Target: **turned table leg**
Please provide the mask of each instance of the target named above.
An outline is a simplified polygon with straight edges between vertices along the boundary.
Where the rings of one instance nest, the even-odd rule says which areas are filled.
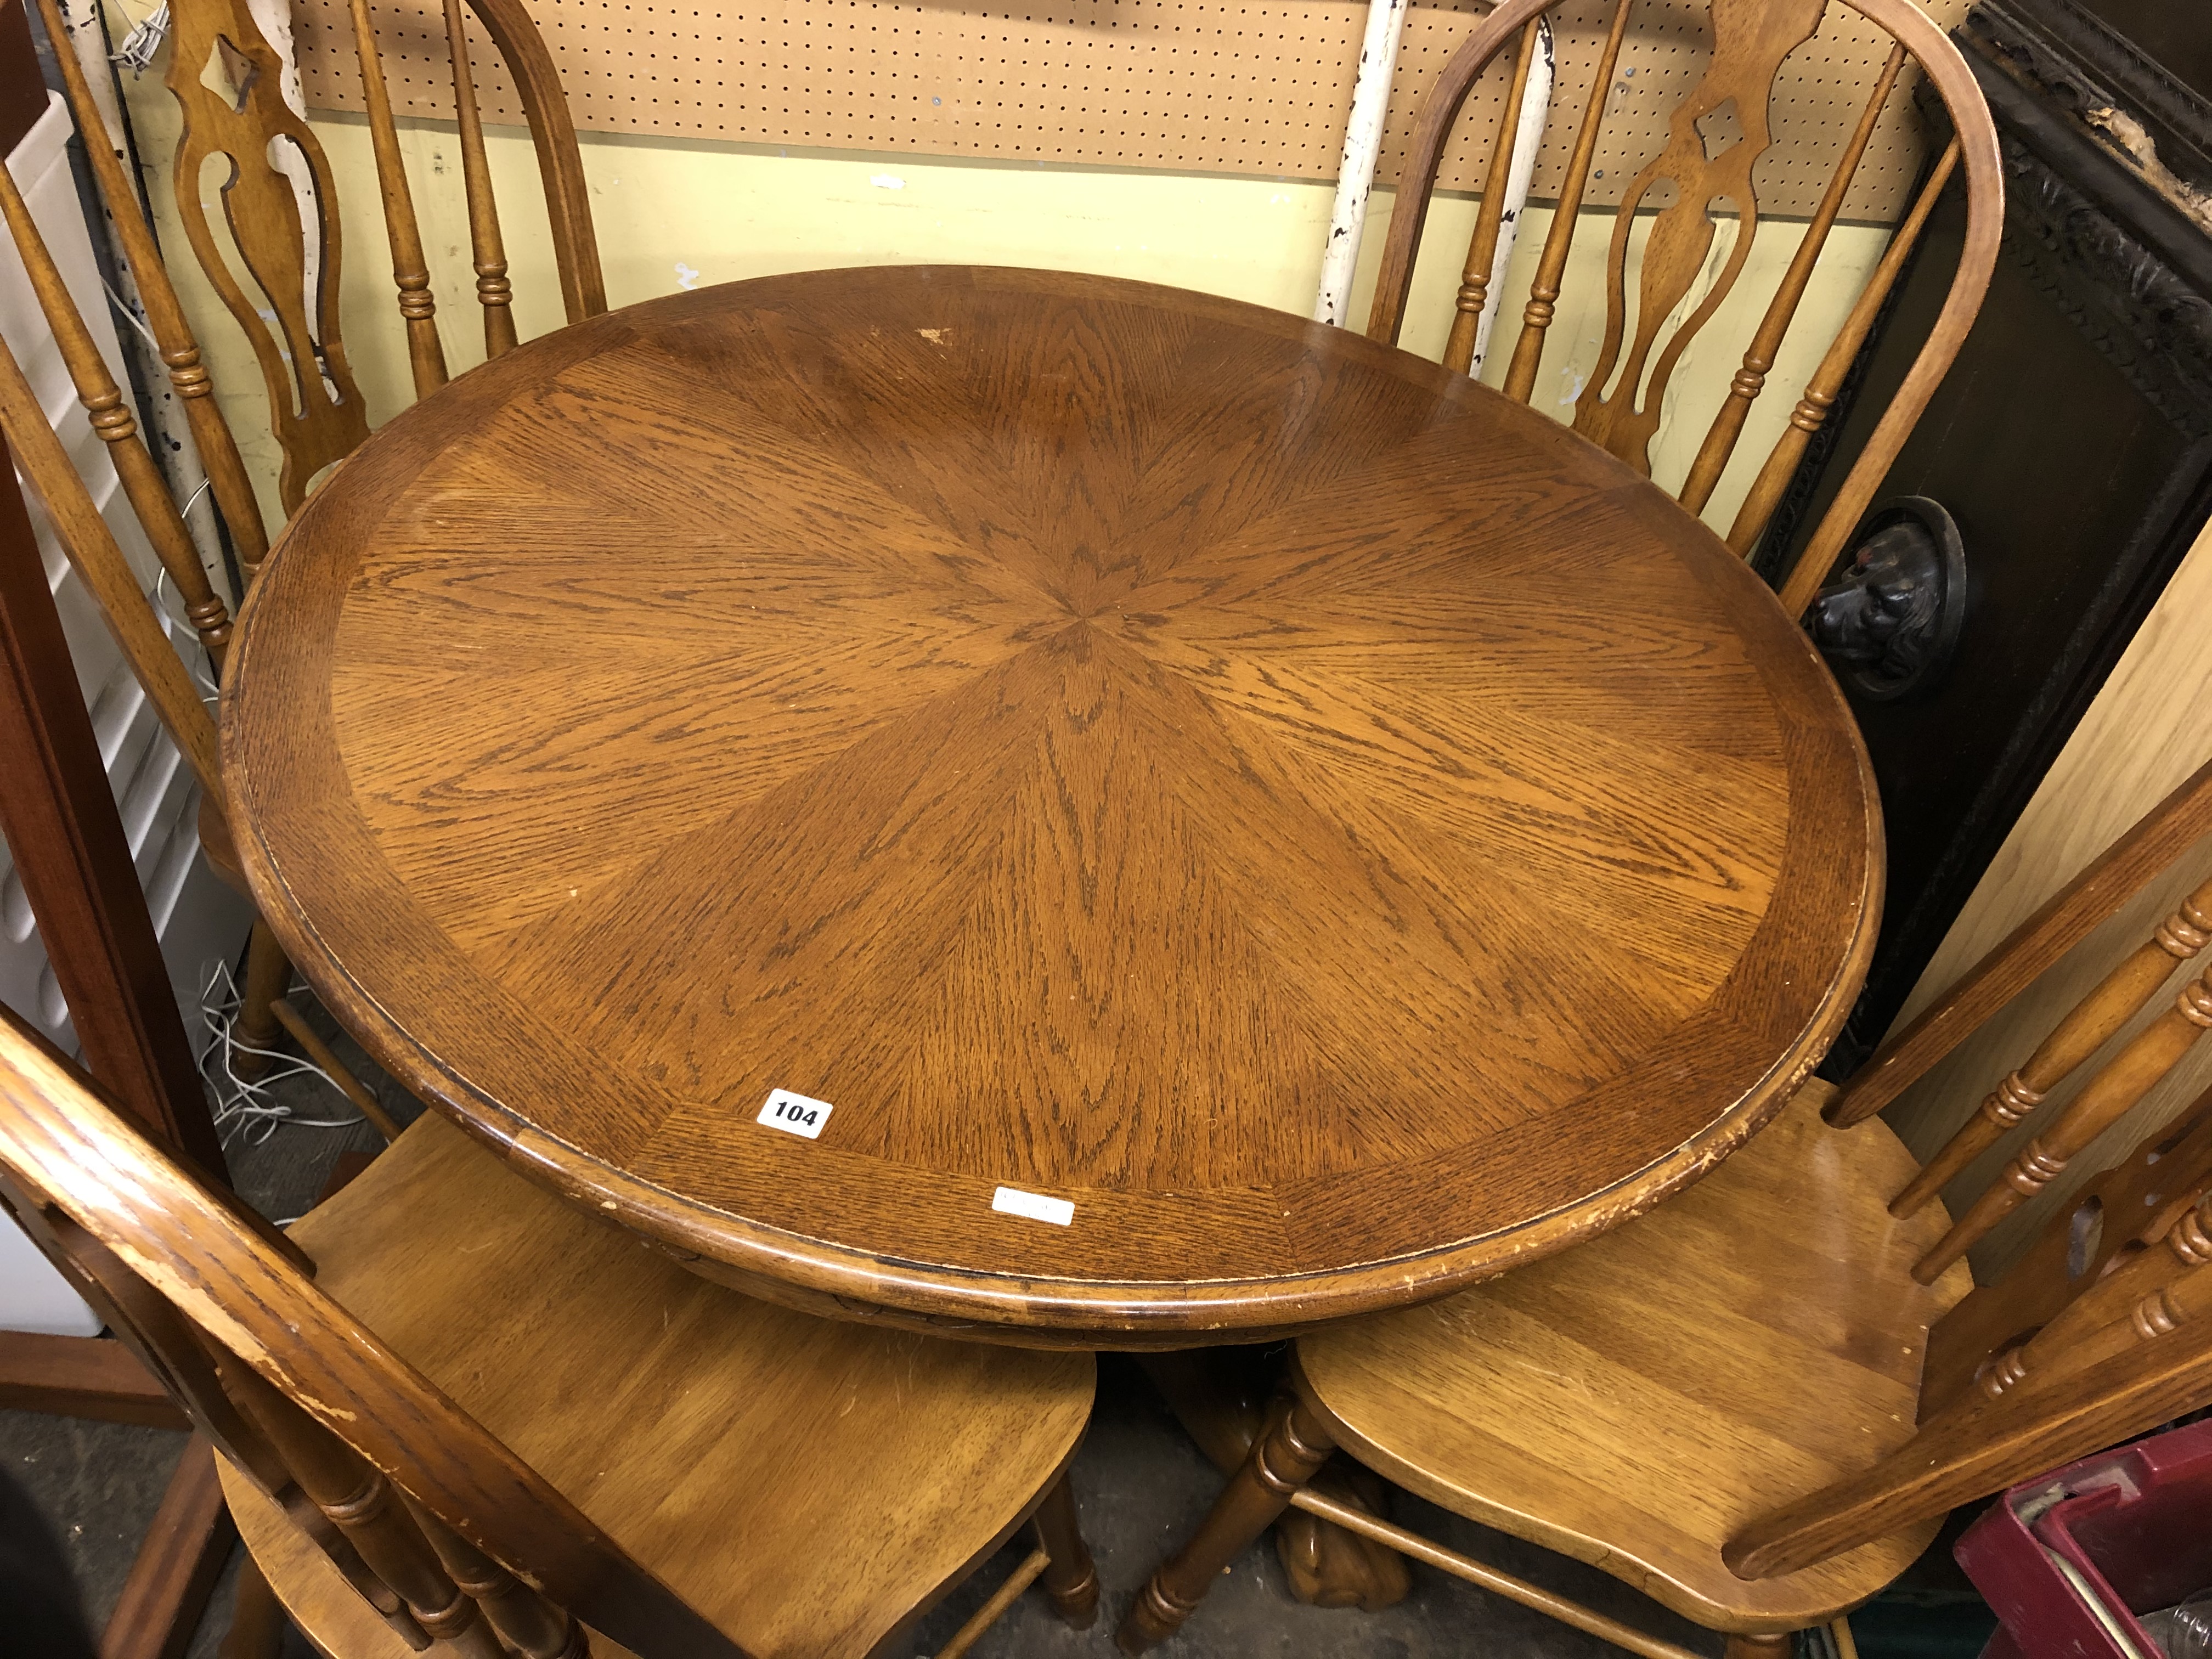
[[[1176,1554],[1156,1570],[1131,1607],[1117,1632],[1117,1644],[1124,1653],[1136,1656],[1173,1633],[1190,1614],[1217,1577],[1288,1505],[1291,1494],[1319,1469],[1334,1449],[1322,1427],[1302,1401],[1290,1401],[1279,1405],[1268,1426],[1193,1536]]]
[[[1241,1466],[1266,1419],[1267,1402],[1280,1382],[1279,1358],[1264,1348],[1226,1346],[1145,1355],[1139,1362],[1188,1433],[1225,1476]],[[1412,1589],[1409,1566],[1398,1553],[1301,1510],[1286,1510],[1276,1522],[1276,1550],[1293,1596],[1310,1605],[1379,1611],[1401,1601]],[[1370,1472],[1340,1458],[1313,1481],[1316,1491],[1386,1519],[1388,1484]]]

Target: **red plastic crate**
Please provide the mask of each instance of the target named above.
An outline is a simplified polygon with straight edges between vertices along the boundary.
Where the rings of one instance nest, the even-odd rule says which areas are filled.
[[[2160,1650],[2136,1616],[2171,1607],[2212,1586],[2212,1420],[2164,1432],[2083,1460],[2008,1491],[1960,1538],[1954,1554],[2002,1620],[2002,1628],[1984,1653],[1985,1659],[2158,1659]]]

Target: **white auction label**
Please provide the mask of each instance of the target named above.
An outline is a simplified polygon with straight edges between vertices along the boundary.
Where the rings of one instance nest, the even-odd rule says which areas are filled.
[[[756,1121],[811,1139],[818,1138],[833,1109],[830,1103],[782,1089],[773,1090]]]
[[[1000,1185],[995,1190],[992,1207],[995,1211],[1064,1226],[1071,1224],[1074,1210],[1072,1201],[1030,1193]]]

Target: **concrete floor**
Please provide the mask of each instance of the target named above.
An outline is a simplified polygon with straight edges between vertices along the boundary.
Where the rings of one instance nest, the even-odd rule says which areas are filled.
[[[1082,1526],[1098,1566],[1105,1598],[1097,1624],[1079,1634],[1060,1624],[1041,1594],[1026,1595],[973,1650],[978,1659],[1060,1659],[1113,1654],[1112,1625],[1152,1566],[1201,1516],[1221,1482],[1133,1362],[1111,1355],[1102,1359],[1099,1403],[1073,1472]],[[1604,1659],[1621,1650],[1479,1589],[1415,1565],[1412,1595],[1382,1613],[1309,1607],[1291,1599],[1270,1539],[1263,1539],[1227,1572],[1162,1659],[1436,1659],[1478,1655],[1531,1659]],[[0,1411],[0,1467],[23,1486],[60,1535],[77,1576],[92,1630],[102,1628],[185,1441],[179,1433]],[[1401,1492],[1393,1517],[1441,1542],[1692,1650],[1718,1655],[1721,1643],[1596,1570],[1472,1524]],[[1865,1659],[1975,1656],[1993,1624],[1938,1543],[1896,1595],[1854,1620]],[[335,1130],[291,1124],[257,1146],[234,1143],[229,1152],[238,1190],[271,1218],[294,1217],[309,1206],[339,1152],[380,1144],[366,1125]],[[1025,1547],[1010,1546],[925,1619],[906,1650],[932,1654],[1014,1566]],[[231,1564],[185,1659],[214,1659],[228,1624],[236,1562]],[[411,1118],[416,1105],[364,1060],[317,1010],[316,1021],[395,1115]],[[351,1111],[313,1079],[282,1088],[301,1117],[349,1117]],[[313,1650],[294,1632],[286,1659],[309,1659]]]

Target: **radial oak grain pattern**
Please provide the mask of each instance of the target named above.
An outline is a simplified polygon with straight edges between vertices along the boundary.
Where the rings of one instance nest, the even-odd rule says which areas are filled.
[[[534,342],[462,379],[380,432],[300,516],[243,618],[225,718],[226,763],[253,880],[303,971],[393,1071],[550,1182],[740,1280],[1030,1340],[1206,1340],[1420,1298],[1610,1224],[1692,1178],[1763,1122],[1826,1045],[1861,976],[1880,908],[1877,811],[1853,726],[1825,670],[1762,586],[1702,526],[1597,447],[1479,386],[1373,342],[1250,307],[1118,280],[927,267],[816,273],[668,297]],[[778,1086],[833,1103],[817,1141],[755,1123]],[[993,1211],[1000,1182],[1073,1201],[1067,1228]]]

